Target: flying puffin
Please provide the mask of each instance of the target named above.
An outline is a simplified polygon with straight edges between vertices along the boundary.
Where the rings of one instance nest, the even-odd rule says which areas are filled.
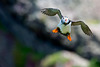
[[[60,19],[60,21],[56,28],[57,29],[52,30],[53,33],[55,33],[59,32],[64,35],[67,36],[68,40],[71,41],[72,41],[70,34],[71,32],[71,26],[81,25],[81,29],[82,29],[84,33],[90,36],[92,36],[92,33],[88,26],[82,21],[72,21],[66,16],[62,16],[61,11],[59,9],[51,8],[43,8],[45,9],[41,9],[41,11],[42,13],[47,15],[50,16],[55,16],[57,13]]]

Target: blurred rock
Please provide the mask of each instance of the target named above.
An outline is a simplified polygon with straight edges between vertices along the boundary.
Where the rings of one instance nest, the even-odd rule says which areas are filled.
[[[13,54],[14,41],[12,37],[13,36],[9,34],[11,33],[7,33],[1,30],[0,31],[0,67],[9,67],[7,66],[11,67],[15,67],[13,60],[13,55],[12,52]]]
[[[95,57],[99,59],[100,59],[100,51],[99,53],[100,47],[100,37],[99,32],[100,23],[99,6],[99,0],[94,1],[88,0],[90,1],[84,0],[74,0],[76,1],[70,0],[64,0],[60,1],[56,0],[50,0],[46,1],[42,0],[6,0],[8,1],[4,0],[0,1],[0,23],[2,23],[5,28],[20,42],[26,46],[37,51],[38,52],[45,54],[45,56],[46,56],[60,50],[67,50],[75,52],[81,56],[87,59],[91,59]],[[92,37],[90,37],[84,34],[79,26],[77,27],[72,27],[72,31],[71,36],[72,36],[72,40],[73,41],[69,42],[66,37],[60,34],[59,33],[55,34],[51,32],[56,26],[59,22],[60,20],[57,16],[51,17],[43,15],[40,11],[40,9],[45,8],[47,7],[52,7],[61,9],[63,15],[68,17],[73,20],[84,20],[93,32],[94,36]],[[2,45],[6,42],[3,40],[6,40],[8,38],[2,39],[3,35],[1,35],[1,43],[4,43],[2,44],[0,44],[1,46],[2,47],[0,52],[4,51],[2,49],[5,48],[10,52],[8,52],[10,55],[10,57],[5,60],[8,61],[8,59],[12,59],[11,57],[12,55],[12,43],[9,47],[11,50],[7,49],[7,45]],[[13,60],[11,60],[12,66],[13,67]],[[3,58],[5,58],[7,52],[4,57],[3,55]],[[69,62],[69,64],[72,64],[72,62]],[[97,20],[96,21],[96,22],[93,21]],[[0,58],[1,60],[2,58],[2,57]],[[8,64],[10,63],[8,62],[7,62]],[[76,63],[79,64],[81,63]],[[90,20],[91,22],[89,22]],[[85,65],[84,63],[83,65]],[[91,20],[92,18],[92,21]],[[59,65],[59,62],[58,63]]]
[[[99,0],[93,1],[91,1],[89,0],[90,1],[84,0],[85,1],[77,0],[74,1],[70,0],[65,1],[65,0],[60,1],[54,0],[56,1],[48,0],[48,2],[42,0],[42,4],[41,1],[37,0],[36,5],[37,3],[38,8],[42,9],[43,8],[56,8],[60,9],[62,13],[64,16],[68,16],[70,19],[75,20],[81,20],[85,22],[90,28],[92,31],[94,35],[93,37],[90,37],[84,34],[80,27],[81,26],[76,27],[72,27],[72,34],[71,32],[72,36],[71,34],[72,38],[72,42],[67,41],[67,38],[61,35],[57,34],[52,34],[51,31],[53,29],[56,27],[60,20],[59,20],[58,16],[52,17],[50,17],[40,14],[37,13],[38,16],[39,14],[41,19],[41,15],[43,17],[45,17],[45,23],[44,23],[47,29],[50,29],[50,31],[47,31],[51,33],[51,35],[56,36],[55,38],[58,39],[58,35],[59,36],[62,38],[59,40],[61,43],[61,44],[68,47],[79,54],[86,58],[90,59],[97,56],[97,55],[100,56],[100,51],[99,53],[100,47],[99,48],[100,43],[100,39],[99,30],[98,31],[100,24],[100,19],[98,19],[100,16],[98,12],[99,12],[98,8],[100,5],[98,4],[99,5],[95,4],[100,1]],[[95,15],[96,12],[99,15]],[[96,11],[94,10],[95,8],[96,10]],[[89,3],[91,4],[88,4]],[[90,20],[92,21],[89,21]],[[96,20],[98,21],[95,21]]]
[[[66,51],[61,51],[47,56],[46,56],[41,62],[42,67],[74,67],[72,66],[78,67],[76,66],[83,67],[88,67],[89,63],[89,61],[84,59],[78,55],[72,52]]]

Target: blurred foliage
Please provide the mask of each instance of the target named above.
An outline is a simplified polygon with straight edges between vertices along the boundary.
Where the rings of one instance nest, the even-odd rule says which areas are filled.
[[[98,60],[94,58],[94,59],[91,60],[90,63],[89,67],[100,67],[100,61],[98,61]]]
[[[17,40],[13,53],[14,54],[15,64],[16,64],[16,67],[24,67],[27,62],[29,58],[35,63],[42,59],[41,58],[43,58],[44,57],[44,54],[43,53],[39,53],[30,48],[29,48],[19,43]],[[28,58],[28,57],[30,57]]]
[[[63,65],[64,63],[69,61],[70,60],[64,57],[62,57],[62,52],[57,52],[55,53],[50,55],[45,58],[42,62],[42,66],[45,67],[49,67],[50,65],[50,67],[57,63],[57,62],[61,62]]]
[[[2,30],[6,32],[8,32],[4,25],[1,23],[1,20],[0,23],[0,30]]]
[[[75,67],[82,67],[80,66],[72,66]]]

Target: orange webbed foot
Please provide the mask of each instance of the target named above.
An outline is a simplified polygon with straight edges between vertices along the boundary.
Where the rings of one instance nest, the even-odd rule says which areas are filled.
[[[72,41],[70,34],[67,36],[67,37],[69,41]]]
[[[54,33],[57,33],[58,32],[58,28],[55,29],[51,31]]]

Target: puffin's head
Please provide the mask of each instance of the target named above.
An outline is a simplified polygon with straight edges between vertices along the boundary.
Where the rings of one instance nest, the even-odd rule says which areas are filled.
[[[62,16],[61,23],[66,24],[68,24],[69,20],[68,17],[64,16],[63,18]]]

